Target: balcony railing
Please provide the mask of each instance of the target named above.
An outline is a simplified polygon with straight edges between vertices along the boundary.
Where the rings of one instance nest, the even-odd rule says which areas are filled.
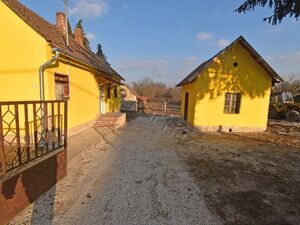
[[[9,172],[14,170],[28,163],[57,149],[67,147],[67,131],[68,105],[67,101],[18,101],[14,102],[0,102],[0,176],[2,176]]]

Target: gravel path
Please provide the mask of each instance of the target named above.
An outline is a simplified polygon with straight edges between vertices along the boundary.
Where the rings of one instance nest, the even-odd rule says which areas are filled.
[[[221,224],[218,218],[210,214],[201,196],[200,191],[188,173],[188,168],[183,159],[178,156],[174,150],[183,150],[170,135],[170,131],[161,129],[165,118],[159,118],[154,121],[145,117],[138,117],[114,134],[104,129],[98,130],[100,137],[99,142],[94,144],[75,157],[68,165],[68,176],[62,181],[42,196],[33,204],[26,209],[9,224],[76,224],[135,225],[154,225],[161,224],[180,225]]]

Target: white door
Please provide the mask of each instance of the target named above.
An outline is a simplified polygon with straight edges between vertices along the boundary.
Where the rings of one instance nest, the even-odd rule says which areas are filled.
[[[100,87],[100,114],[105,114],[106,112],[105,97],[105,86],[103,85],[101,86]]]

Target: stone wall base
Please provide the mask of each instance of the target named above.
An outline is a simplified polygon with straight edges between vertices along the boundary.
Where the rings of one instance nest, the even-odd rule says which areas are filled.
[[[246,133],[255,132],[264,132],[266,131],[266,127],[238,127],[232,126],[234,127],[224,126],[192,126],[188,125],[191,127],[196,131],[203,132],[237,132],[235,133],[242,132]]]
[[[93,127],[94,123],[95,123],[96,119],[90,121],[75,127],[68,129],[68,137],[73,136],[83,131],[92,127]]]

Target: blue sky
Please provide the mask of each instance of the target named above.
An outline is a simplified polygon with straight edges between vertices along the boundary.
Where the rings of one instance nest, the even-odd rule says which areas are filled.
[[[270,9],[258,8],[254,11],[246,14],[238,14],[234,11],[244,0],[129,0],[69,0],[70,22],[73,27],[79,19],[83,19],[83,25],[91,43],[92,50],[96,50],[97,43],[101,43],[111,65],[124,76],[128,83],[147,77],[164,82],[171,86],[177,83],[203,61],[215,54],[240,35],[244,36],[252,45],[271,65],[276,71],[282,75],[300,72],[300,21],[288,18],[278,25],[274,27],[261,19],[271,14]],[[49,21],[55,24],[55,12],[63,10],[63,0],[40,1],[41,0],[20,0],[27,6]]]

